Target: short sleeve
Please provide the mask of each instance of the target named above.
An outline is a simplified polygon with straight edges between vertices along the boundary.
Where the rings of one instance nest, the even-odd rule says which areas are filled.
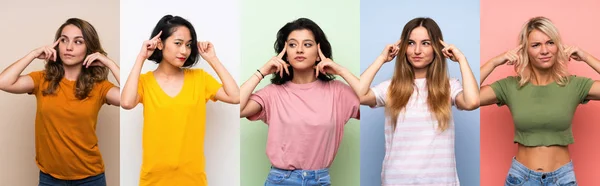
[[[496,96],[497,101],[497,105],[500,106],[508,104],[507,102],[510,89],[515,87],[516,85],[516,78],[511,76],[497,81],[491,84],[491,86],[490,86],[494,92]]]
[[[146,74],[142,74],[142,76],[141,74],[138,80],[138,86],[137,93],[139,97],[138,96],[139,100],[139,103],[141,103],[143,104],[144,91],[144,87],[143,85],[146,80]]]
[[[274,87],[271,86],[279,86],[271,84],[257,91],[253,94],[250,97],[250,101],[254,101],[260,105],[262,109],[257,113],[251,116],[248,116],[247,119],[253,121],[261,120],[267,124],[269,123],[267,119],[267,114],[270,109],[269,106],[269,100],[271,92],[274,91]]]
[[[586,77],[582,77],[572,76],[569,83],[571,88],[576,89],[576,92],[581,104],[584,104],[590,101],[586,99],[588,95],[594,82],[592,79]]]
[[[360,101],[357,96],[353,89],[349,86],[339,81],[335,80],[330,83],[333,83],[333,86],[336,86],[336,89],[339,90],[338,93],[336,103],[340,111],[342,111],[341,115],[339,116],[345,117],[341,119],[349,119],[351,118],[360,119],[360,114],[359,110],[360,106]]]
[[[455,78],[451,78],[450,80],[451,96],[452,104],[455,105],[456,105],[456,99],[457,95],[461,93],[463,90],[462,84],[461,84],[459,80]]]
[[[40,85],[43,80],[45,77],[45,72],[43,71],[35,71],[28,74],[32,79],[34,83],[34,87],[32,91],[33,92],[27,93],[30,94],[36,95],[39,93],[40,89]]]
[[[199,69],[198,69],[194,71],[197,71],[195,72],[199,73],[203,80],[203,82],[205,86],[204,88],[205,92],[205,101],[212,100],[212,101],[216,101],[216,97],[215,99],[216,94],[218,91],[222,86],[218,81],[209,74],[203,70]]]
[[[103,80],[103,81],[97,84],[101,98],[103,101],[104,102],[106,103],[106,96],[110,89],[111,89],[116,86],[107,80]]]
[[[385,106],[386,102],[387,92],[388,94],[388,89],[391,83],[391,80],[388,80],[383,82],[373,87],[371,87],[371,90],[375,96],[376,100],[376,104],[375,107],[381,107]]]

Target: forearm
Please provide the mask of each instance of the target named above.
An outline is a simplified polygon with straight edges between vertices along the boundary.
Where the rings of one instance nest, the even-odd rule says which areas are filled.
[[[243,111],[249,101],[253,91],[260,82],[263,79],[261,75],[258,74],[258,72],[254,72],[249,79],[240,86],[240,112]],[[263,72],[265,71],[261,71],[261,73]]]
[[[376,74],[380,69],[385,62],[381,57],[377,57],[375,61],[362,73],[360,77],[360,82],[359,91],[357,94],[360,96],[358,97],[366,95],[369,91],[370,86]]]
[[[598,73],[600,74],[600,60],[599,60],[593,56],[590,55],[586,61],[587,64],[591,67]]]
[[[208,61],[209,65],[214,69],[222,83],[224,92],[230,97],[239,97],[240,93],[240,89],[239,89],[237,84],[233,77],[231,75],[218,59],[219,58],[215,58]]]
[[[137,90],[138,92],[138,83],[142,67],[145,60],[146,59],[140,58],[138,57],[127,79],[121,95],[121,106],[126,109],[130,109],[134,107],[136,107],[135,106],[139,100]]]
[[[466,104],[473,108],[474,107],[475,108],[479,106],[479,100],[480,102],[479,93],[479,88],[477,84],[477,82],[471,69],[466,59],[464,60],[459,62],[460,69],[462,78],[463,94],[463,98]]]
[[[109,64],[108,67],[110,70],[113,76],[116,80],[119,85],[120,85],[120,67],[115,63],[113,62]]]
[[[354,91],[357,95],[360,91],[360,80],[353,74],[347,69],[343,67],[340,68],[342,68],[340,74],[339,74],[348,84]]]
[[[5,86],[13,85],[18,79],[21,74],[24,70],[35,58],[36,57],[32,54],[30,53],[25,56],[12,64],[8,67],[1,73],[0,74],[0,87]]]
[[[480,75],[481,85],[485,80],[492,72],[495,68],[496,67],[493,62],[489,61],[484,64],[484,65],[480,67]]]

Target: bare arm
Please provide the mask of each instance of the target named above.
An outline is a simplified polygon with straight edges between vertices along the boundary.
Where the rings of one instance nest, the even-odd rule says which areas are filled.
[[[56,61],[57,53],[55,49],[54,49],[58,44],[60,40],[57,40],[53,45],[45,46],[38,48],[34,50],[5,69],[0,75],[0,90],[6,91],[6,92],[18,94],[27,93],[31,93],[34,88],[34,83],[32,79],[27,75],[20,75],[28,65],[30,65],[33,60],[37,58],[46,60],[48,62],[52,61]]]
[[[359,91],[356,93],[359,97],[361,105],[367,105],[373,108],[376,104],[376,98],[373,92],[371,91],[370,86],[376,74],[385,63],[390,61],[394,59],[398,54],[400,41],[398,41],[394,44],[391,44],[386,46],[382,52],[366,70],[361,74],[360,79]]]
[[[162,32],[160,32],[150,40],[144,42],[141,50],[137,57],[133,67],[129,75],[124,87],[121,97],[120,103],[121,107],[127,110],[132,109],[140,102],[140,96],[138,93],[138,83],[141,71],[143,64],[148,57],[152,54],[160,43],[160,36]]]
[[[216,55],[214,47],[212,43],[208,42],[198,42],[198,47],[200,54],[216,72],[222,82],[223,87],[218,90],[215,96],[216,99],[227,103],[234,104],[240,104],[240,90],[237,85],[234,79],[224,66],[222,64]]]

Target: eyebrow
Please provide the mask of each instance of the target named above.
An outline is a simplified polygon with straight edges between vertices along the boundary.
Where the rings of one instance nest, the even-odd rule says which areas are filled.
[[[535,42],[531,42],[531,44],[538,44],[543,42],[536,41]],[[549,40],[544,41],[544,43],[547,42],[551,42],[552,41],[553,43],[553,39],[549,39]]]
[[[306,39],[304,40],[302,41],[316,42],[314,40],[310,39]],[[287,40],[289,41],[293,41],[291,40],[296,41],[298,41],[296,39],[292,38],[292,39]]]
[[[74,39],[81,38],[83,39],[83,36],[78,36],[74,37]],[[69,38],[69,37],[65,35],[61,35],[61,37]]]
[[[185,41],[182,39],[173,39],[176,41]],[[186,42],[191,42],[192,40],[191,39]]]
[[[431,40],[430,39],[426,39],[421,41],[427,41],[431,42]],[[409,39],[409,41],[411,41],[415,42],[415,40]]]

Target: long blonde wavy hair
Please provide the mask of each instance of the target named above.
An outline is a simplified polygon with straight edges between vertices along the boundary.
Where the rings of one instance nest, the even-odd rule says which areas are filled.
[[[528,37],[533,30],[537,30],[545,34],[553,40],[558,49],[556,56],[556,60],[550,69],[553,79],[558,85],[563,86],[567,84],[569,74],[567,68],[568,56],[563,54],[564,52],[564,47],[558,30],[548,18],[544,17],[533,17],[523,27],[519,36],[519,44],[524,47],[518,54],[520,56],[520,60],[516,63],[514,67],[517,74],[520,78],[519,83],[519,88],[530,82],[535,77],[527,50],[529,46]]]
[[[434,54],[433,61],[427,67],[426,84],[428,92],[427,103],[430,112],[434,115],[438,122],[438,130],[445,131],[448,127],[451,117],[450,86],[446,61],[441,51],[443,47],[439,41],[443,39],[442,33],[436,22],[430,18],[415,18],[405,25],[401,35],[401,42],[399,46],[399,55],[396,60],[395,69],[387,95],[386,113],[392,118],[392,129],[396,128],[398,116],[405,108],[414,90],[415,84],[415,77],[414,68],[408,60],[406,55],[410,34],[415,28],[422,27],[426,28],[434,50]]]

